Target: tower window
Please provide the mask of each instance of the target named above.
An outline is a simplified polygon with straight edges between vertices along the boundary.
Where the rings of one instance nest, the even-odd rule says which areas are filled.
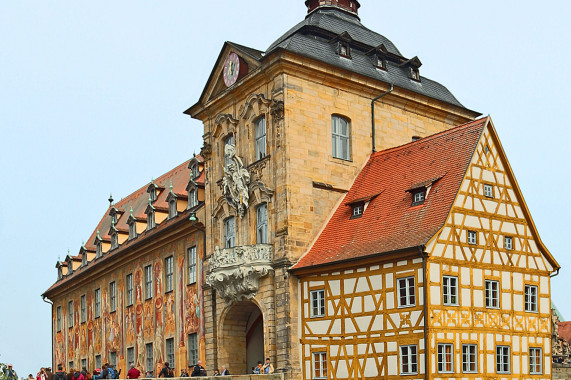
[[[412,67],[410,69],[410,75],[411,79],[415,80],[416,81],[420,81],[420,76],[418,68]]]
[[[350,125],[348,120],[342,117],[333,114],[332,119],[332,153],[333,157],[345,160],[350,160]]]
[[[342,41],[340,42],[339,43],[338,52],[340,56],[347,58],[351,58],[350,52],[350,48],[349,43]]]
[[[268,231],[267,206],[266,202],[257,207],[256,211],[257,225],[257,244],[268,244]]]
[[[376,57],[376,66],[377,68],[382,70],[386,70],[386,60],[382,57],[378,55]]]
[[[235,245],[235,221],[234,217],[229,217],[225,222],[225,248],[233,248]]]

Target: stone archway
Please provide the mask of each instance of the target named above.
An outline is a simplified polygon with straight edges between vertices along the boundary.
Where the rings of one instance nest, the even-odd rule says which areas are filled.
[[[240,301],[232,305],[223,316],[221,320],[218,350],[218,363],[219,367],[226,366],[232,374],[249,374],[258,361],[264,361],[264,328],[263,315],[260,309],[254,302],[248,301]]]

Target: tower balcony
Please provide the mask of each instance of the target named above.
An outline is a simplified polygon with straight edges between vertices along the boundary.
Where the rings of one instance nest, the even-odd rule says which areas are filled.
[[[259,288],[259,280],[273,271],[272,265],[273,256],[272,245],[266,244],[257,244],[255,245],[238,246],[231,248],[220,249],[218,246],[209,260],[209,271],[206,279],[206,283],[214,288],[219,295],[224,298],[226,302],[230,303],[253,298],[256,294]]]

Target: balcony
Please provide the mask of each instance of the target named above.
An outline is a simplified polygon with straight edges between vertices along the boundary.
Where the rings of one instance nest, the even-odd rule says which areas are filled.
[[[224,298],[228,303],[251,299],[256,295],[259,287],[259,279],[269,274],[273,269],[271,265],[273,257],[272,250],[272,246],[268,244],[257,244],[246,246],[238,246],[231,248],[220,249],[218,246],[209,260],[209,269],[206,283],[214,288],[220,296]]]

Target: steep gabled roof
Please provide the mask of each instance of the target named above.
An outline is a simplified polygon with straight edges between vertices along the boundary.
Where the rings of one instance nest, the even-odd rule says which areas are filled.
[[[482,132],[490,118],[483,118],[408,144],[372,154],[369,160],[311,248],[292,268],[293,270],[345,261],[422,246],[443,226],[462,182],[476,148]],[[413,207],[411,191],[419,187],[431,187],[423,204]],[[362,216],[351,219],[353,203],[369,202]]]

